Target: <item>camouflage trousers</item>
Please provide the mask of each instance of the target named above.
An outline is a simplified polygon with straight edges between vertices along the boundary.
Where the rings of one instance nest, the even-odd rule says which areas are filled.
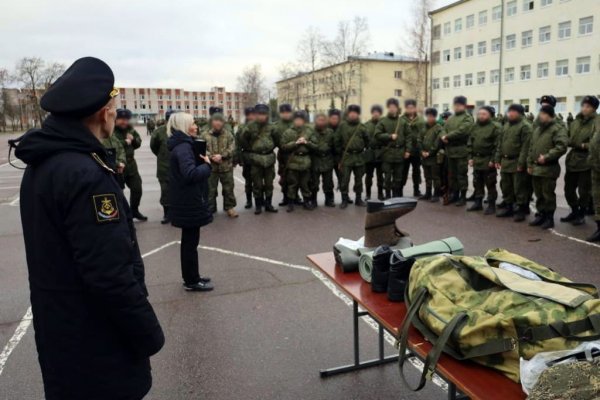
[[[592,194],[595,212],[595,220],[600,222],[600,171],[592,170]]]
[[[468,191],[468,157],[463,158],[448,158],[448,176],[449,188],[450,192],[463,191]]]
[[[363,190],[363,185],[362,181],[365,170],[365,165],[357,166],[347,166],[343,165],[341,171],[342,178],[341,176],[340,190],[341,194],[346,195],[349,193],[349,188],[350,180],[353,173],[354,177],[354,185],[353,189],[355,194],[362,194]]]
[[[439,192],[441,187],[440,164],[435,163],[430,165],[424,165],[422,166],[424,174],[426,191],[431,193],[432,187],[435,192]]]
[[[405,166],[405,162],[383,162],[382,166],[382,170],[385,178],[385,182],[384,186],[386,190],[395,190],[399,191],[402,187],[402,181],[403,171]]]
[[[288,169],[285,173],[285,180],[287,184],[287,195],[289,199],[295,200],[299,189],[304,199],[310,198],[311,194],[310,184],[311,178],[311,173],[310,169],[299,171],[301,170],[290,170]]]
[[[571,209],[575,209],[580,208],[585,209],[589,204],[591,195],[592,185],[591,170],[585,171],[568,171],[567,169],[564,179],[565,185],[564,190],[566,199]]]
[[[251,164],[247,163],[243,163],[245,164],[242,164],[242,175],[244,179],[245,183],[245,193],[251,193],[253,192],[252,188],[253,188],[251,172]]]
[[[333,194],[334,190],[333,174],[333,170],[329,170],[325,172],[314,171],[312,172],[311,185],[311,192],[314,194],[318,193],[320,184],[320,181],[322,181],[322,189],[325,194]]]
[[[274,165],[269,167],[264,167],[257,165],[252,165],[251,170],[252,185],[254,196],[255,198],[272,197],[273,195],[274,184],[275,174],[275,169]]]
[[[222,191],[221,192],[223,199],[223,209],[226,211],[235,208],[236,204],[236,200],[234,192],[234,182],[233,171],[225,172],[217,172],[213,171],[209,178],[209,191],[208,195],[209,203],[209,207],[213,210],[217,211],[218,184],[221,184]]]
[[[413,186],[415,189],[420,187],[421,181],[421,160],[420,155],[412,155],[407,159],[405,161],[403,170],[402,175],[402,188],[406,185],[408,179],[409,167],[412,167],[412,176]]]
[[[533,176],[532,179],[533,187],[536,199],[536,207],[539,212],[554,213],[556,209],[556,195],[555,191],[556,187],[556,178]]]
[[[169,180],[167,179],[162,179],[164,180],[159,180],[161,194],[160,195],[160,199],[159,201],[162,207],[168,207],[170,202],[169,195]]]
[[[513,173],[501,172],[501,182],[500,184],[504,201],[509,204],[524,205],[528,205],[531,195],[531,182],[531,177],[525,172],[515,172]]]
[[[130,205],[133,210],[137,210],[140,204],[142,196],[142,180],[137,167],[135,160],[127,160],[127,165],[124,171],[123,176],[124,182],[126,186],[130,189]]]
[[[374,162],[368,162],[365,167],[365,184],[367,192],[370,192],[373,185],[373,177],[376,176],[378,188],[384,188],[384,176],[383,172],[382,163],[378,161]]]
[[[485,195],[485,191],[487,188],[487,196],[488,202],[495,202],[498,196],[497,187],[497,171],[494,167],[481,170],[473,170],[473,176],[474,194],[475,198],[482,199]]]

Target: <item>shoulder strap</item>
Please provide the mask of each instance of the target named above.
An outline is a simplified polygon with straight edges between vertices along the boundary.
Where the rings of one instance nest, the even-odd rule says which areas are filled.
[[[115,174],[115,171],[111,168],[94,152],[93,152],[91,153],[90,153],[93,159],[104,169],[113,174]]]

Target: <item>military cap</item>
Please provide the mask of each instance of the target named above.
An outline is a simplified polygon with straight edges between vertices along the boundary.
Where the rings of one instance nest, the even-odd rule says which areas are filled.
[[[553,107],[555,107],[557,102],[556,98],[552,95],[543,95],[540,100],[540,104],[548,104],[552,106]]]
[[[383,112],[383,110],[382,106],[377,104],[378,105],[373,105],[371,108],[371,113],[376,112],[380,113],[381,115]]]
[[[347,113],[355,112],[359,114],[361,113],[361,107],[358,105],[352,104],[347,107]]]
[[[223,108],[218,106],[213,106],[209,107],[209,115],[211,116],[216,113],[223,113]]]
[[[114,87],[114,75],[110,67],[102,60],[92,57],[85,57],[77,60],[54,82],[41,98],[40,103],[41,108],[53,114],[82,118],[93,114],[107,104],[111,98],[117,96],[119,92]]]
[[[428,108],[425,110],[425,114],[426,116],[430,115],[434,117],[437,117],[438,115],[438,111],[434,108]]]
[[[291,105],[286,103],[287,104],[281,104],[279,107],[279,111],[280,113],[287,112],[292,112],[292,107]]]
[[[268,114],[270,110],[269,111],[269,107],[265,104],[257,104],[254,108],[255,112],[259,114]]]
[[[587,104],[591,106],[592,108],[597,109],[598,109],[600,105],[600,101],[597,97],[592,95],[588,95],[583,98],[581,104]]]
[[[494,107],[490,106],[483,106],[479,109],[482,110],[484,110],[488,112],[492,118],[494,118],[496,113]]]
[[[132,115],[131,111],[127,109],[118,109],[116,113],[116,118],[119,119],[127,119],[127,120],[131,119]]]
[[[508,107],[508,111],[514,111],[520,113],[518,114],[524,115],[525,113],[525,109],[522,105],[518,104],[512,104]]]
[[[394,106],[399,107],[399,103],[398,99],[394,98],[389,98],[386,102],[386,107],[389,107],[391,105],[396,105]]]
[[[554,118],[556,115],[554,108],[555,107],[553,107],[549,105],[545,105],[541,107],[540,112],[540,113],[544,113]]]
[[[246,107],[244,110],[244,115],[247,116],[256,112],[254,107],[253,107],[249,106],[251,107]]]
[[[218,120],[225,121],[224,115],[222,113],[218,112],[217,112],[212,115],[211,116],[211,120]]]
[[[459,95],[461,96],[456,96],[453,100],[453,104],[467,105],[467,99],[465,96]]]
[[[341,116],[341,111],[338,109],[330,109],[328,112],[328,116],[332,116],[336,115],[337,116]]]
[[[306,115],[304,111],[300,110],[293,113],[293,119],[295,119],[299,118],[304,120],[306,119]]]
[[[414,99],[407,99],[406,101],[405,99],[404,106],[406,107],[411,106],[415,106],[417,105],[417,101]]]

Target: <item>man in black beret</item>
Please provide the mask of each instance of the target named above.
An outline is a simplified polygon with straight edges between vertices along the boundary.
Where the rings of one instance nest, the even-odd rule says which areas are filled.
[[[100,59],[86,57],[78,60],[65,71],[41,98],[40,106],[50,113],[40,128],[31,130],[11,145],[17,145],[15,155],[28,165],[21,184],[20,201],[21,215],[29,275],[35,337],[44,384],[45,398],[49,400],[78,399],[98,400],[112,398],[141,399],[149,392],[152,383],[149,357],[159,351],[164,343],[164,335],[150,303],[144,279],[144,265],[141,257],[130,208],[114,177],[115,172],[108,164],[108,156],[100,141],[112,134],[116,116],[114,78],[111,68]]]
[[[582,99],[581,106],[581,111],[570,125],[569,134],[569,145],[570,150],[566,158],[566,171],[564,179],[565,184],[564,191],[566,199],[572,211],[565,217],[560,219],[561,222],[569,222],[575,225],[581,225],[585,223],[585,212],[591,200],[592,180],[591,164],[589,158],[589,146],[596,130],[597,116],[597,112],[599,101],[597,97],[593,96],[586,96]]]
[[[371,119],[364,124],[369,134],[369,148],[365,151],[366,173],[365,177],[366,195],[366,199],[370,201],[373,182],[373,177],[376,173],[377,180],[378,199],[383,201],[384,197],[383,188],[384,190],[384,179],[381,160],[381,147],[377,140],[375,140],[375,129],[383,113],[383,108],[379,105],[373,105],[371,108]]]
[[[591,242],[600,242],[600,117],[595,114],[595,133],[591,139],[588,146],[589,154],[589,161],[591,169],[593,206],[595,213],[595,220],[597,227],[596,231],[586,239]],[[587,96],[589,105],[593,108],[598,108],[600,102],[598,100],[595,96]]]
[[[539,226],[543,229],[549,229],[554,227],[554,215],[556,208],[556,182],[560,174],[559,160],[566,152],[569,139],[564,124],[556,119],[555,109],[549,105],[543,105],[538,116],[539,126],[534,130],[531,140],[528,158],[528,172],[532,177],[532,182],[536,200],[536,206],[538,213],[534,220],[530,222],[530,226]]]
[[[279,120],[273,124],[273,129],[278,141],[276,142],[279,144],[285,131],[292,127],[293,123],[293,117],[292,106],[289,104],[281,104],[279,107]],[[287,206],[289,201],[288,196],[287,184],[285,178],[285,166],[289,156],[288,152],[280,148],[277,153],[278,167],[277,173],[279,177],[279,182],[281,189],[283,198],[279,205],[280,206]],[[299,196],[295,196],[297,200],[297,204],[301,205],[302,203]]]
[[[412,147],[407,147],[407,149],[410,153],[409,159],[406,159],[402,174],[402,191],[407,183],[409,169],[412,168],[413,197],[420,198],[423,194],[420,192],[421,176],[421,162],[420,152],[418,146],[418,139],[425,130],[425,120],[417,113],[417,101],[413,99],[407,99],[404,103],[404,113],[401,118],[402,118],[408,131],[408,135],[414,138],[412,141],[413,145]]]
[[[253,205],[252,201],[253,195],[251,172],[250,153],[248,149],[248,143],[243,142],[243,133],[247,126],[256,119],[256,111],[254,107],[246,107],[244,110],[245,122],[238,125],[236,135],[236,162],[242,166],[242,173],[245,183],[245,188],[246,200],[245,209],[250,209]]]

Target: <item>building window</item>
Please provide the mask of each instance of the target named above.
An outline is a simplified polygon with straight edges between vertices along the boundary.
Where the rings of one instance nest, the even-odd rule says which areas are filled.
[[[161,96],[160,94],[158,97],[159,100],[162,100],[163,98],[162,94]]]
[[[451,33],[451,24],[450,22],[446,22],[445,24],[444,22],[444,35],[450,35]]]
[[[591,17],[581,18],[579,21],[579,33],[580,35],[584,35],[591,34],[593,31],[593,16],[589,16]]]
[[[531,65],[522,65],[520,69],[520,79],[524,81],[526,80],[530,80],[531,78]]]
[[[517,14],[517,1],[515,0],[511,0],[513,1],[509,1],[506,5],[507,11],[507,16],[513,16]]]
[[[505,82],[513,82],[515,78],[515,68],[513,67],[509,68],[505,68]]]
[[[455,75],[453,78],[453,86],[454,88],[458,88],[461,87],[461,75]]]
[[[397,97],[401,97],[402,95],[402,90],[400,89],[395,89],[394,92],[394,96]]]
[[[542,43],[546,43],[550,41],[551,39],[551,26],[544,26],[546,27],[541,27],[539,30],[539,42]]]
[[[556,76],[567,76],[569,73],[569,64],[568,59],[564,59],[566,60],[558,60],[556,63]]]
[[[487,50],[487,42],[485,41],[483,41],[478,43],[478,55],[485,55]]]
[[[528,47],[532,46],[533,42],[533,31],[531,30],[527,31],[524,31],[522,34],[522,47]]]
[[[591,57],[580,57],[576,59],[576,73],[579,74],[585,74],[590,73],[591,69]]]
[[[185,110],[189,110],[190,108],[189,104],[186,104],[185,108],[187,109]]]
[[[525,12],[532,11],[534,8],[534,0],[523,0],[523,11]]]
[[[537,77],[540,78],[548,78],[549,74],[549,63],[547,62],[543,62],[545,63],[538,63],[537,70]]]
[[[455,32],[461,32],[462,30],[462,18],[460,18],[455,20]]]
[[[473,86],[473,74],[471,73],[467,74],[465,74],[465,86]]]
[[[485,107],[485,101],[481,100],[477,100],[475,103],[476,108],[479,109],[483,107],[484,105]]]
[[[492,19],[493,21],[497,21],[501,19],[502,17],[502,6],[497,6],[492,9]]]
[[[469,29],[474,27],[475,23],[475,15],[473,14],[466,16],[466,28]]]
[[[140,99],[143,100],[145,99],[145,96],[144,95],[140,95]]]
[[[507,36],[506,37],[506,48],[509,49],[514,49],[516,46],[516,34],[512,34]]]
[[[394,78],[397,79],[402,79],[402,71],[394,71]]]
[[[487,10],[485,10],[478,13],[478,21],[479,25],[486,25],[488,17],[487,16]]]
[[[454,49],[454,57],[455,61],[458,61],[462,59],[462,47],[458,47]]]
[[[450,88],[450,78],[448,77],[444,77],[443,80],[443,88],[445,89]]]
[[[484,85],[486,80],[486,73],[484,72],[478,72],[477,75],[477,84],[480,85]]]
[[[160,110],[163,110],[164,108],[165,107],[161,104],[159,107]]]
[[[499,52],[501,49],[501,38],[496,38],[491,41],[491,49],[493,53]]]
[[[542,7],[547,6],[552,4],[553,0],[541,0],[541,5]]]
[[[440,52],[438,51],[436,51],[432,53],[432,64],[439,64],[440,62]]]
[[[500,79],[500,70],[496,69],[490,72],[490,82],[493,84],[498,84]]]
[[[567,101],[566,97],[558,97],[557,100],[557,104],[555,108],[555,110],[557,113],[562,112],[566,112],[567,110]]]
[[[432,34],[433,39],[436,40],[441,38],[441,25],[437,25],[433,27]]]
[[[439,78],[435,78],[437,79],[433,79],[432,84],[432,88],[435,90],[440,89],[440,82]]]
[[[558,30],[558,38],[561,39],[567,39],[571,37],[571,21],[567,21],[565,22],[559,23]]]
[[[465,54],[466,58],[469,58],[473,56],[474,54],[474,45],[472,44],[465,46]]]
[[[446,62],[450,62],[451,59],[450,50],[444,50],[443,53],[443,61]]]

